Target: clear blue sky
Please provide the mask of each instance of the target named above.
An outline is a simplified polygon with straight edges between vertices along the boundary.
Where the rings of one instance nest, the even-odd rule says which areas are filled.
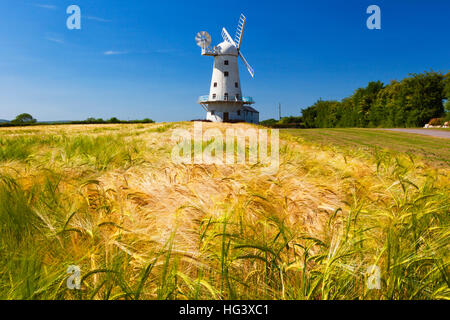
[[[93,117],[131,119],[149,117],[157,121],[171,121],[188,120],[204,117],[204,111],[196,102],[197,97],[208,93],[213,59],[202,56],[194,41],[195,33],[206,29],[212,36],[214,45],[221,42],[220,32],[223,25],[234,35],[239,13],[244,12],[248,19],[241,51],[255,70],[254,80],[241,65],[241,79],[244,95],[254,97],[262,119],[278,117],[278,102],[282,103],[283,115],[299,115],[301,109],[312,104],[318,99],[341,99],[372,80],[388,81],[427,70],[450,71],[450,0],[418,1],[414,0],[304,1],[201,1],[35,0],[1,0],[0,8],[0,119],[12,119],[19,113],[28,112],[40,120],[75,120]],[[367,30],[366,25],[366,8],[372,4],[380,5],[382,13],[382,30]],[[82,30],[68,30],[66,26],[66,8],[72,4],[80,5],[82,12]]]

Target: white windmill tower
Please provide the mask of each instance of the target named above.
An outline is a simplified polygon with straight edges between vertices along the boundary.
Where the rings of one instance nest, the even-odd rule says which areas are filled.
[[[212,48],[210,47],[211,41],[211,37],[206,31],[202,31],[197,34],[195,39],[198,46],[202,47],[202,55],[207,56],[214,56],[214,64],[210,90],[209,95],[199,97],[198,103],[201,104],[207,113],[207,119],[216,122],[242,121],[254,123],[259,123],[259,112],[250,106],[254,103],[252,97],[243,97],[240,82],[238,66],[238,56],[240,57],[247,68],[251,76],[254,77],[254,71],[242,54],[240,49],[246,21],[246,17],[241,13],[234,41],[224,27],[222,30],[222,36],[225,41]]]

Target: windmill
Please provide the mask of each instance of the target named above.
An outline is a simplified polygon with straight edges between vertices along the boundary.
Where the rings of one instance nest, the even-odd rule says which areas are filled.
[[[195,38],[197,44],[201,49],[202,56],[214,56],[214,62],[213,71],[209,95],[200,96],[198,100],[207,113],[206,119],[215,122],[235,122],[242,121],[254,123],[259,123],[259,112],[250,106],[254,104],[253,97],[243,97],[241,87],[238,66],[238,57],[240,57],[253,79],[254,71],[242,54],[241,48],[244,30],[246,23],[246,17],[241,13],[234,40],[224,27],[221,34],[224,41],[216,46],[211,47],[211,36],[205,31],[198,32]]]

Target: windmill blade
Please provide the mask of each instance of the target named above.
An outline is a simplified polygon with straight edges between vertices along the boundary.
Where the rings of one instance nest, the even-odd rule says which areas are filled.
[[[242,51],[239,51],[239,55],[247,68],[249,72],[252,77],[253,79],[254,77],[254,71],[253,69],[248,63],[241,52]]]
[[[224,40],[225,41],[230,43],[236,47],[237,47],[236,44],[231,37],[225,28],[223,28],[222,31],[222,36]]]
[[[237,30],[236,32],[234,41],[236,42],[238,50],[240,48],[242,40],[242,36],[244,31],[246,20],[246,18],[243,13],[240,17],[239,20]]]
[[[196,34],[195,40],[198,46],[199,46],[203,49],[207,48],[210,45],[211,41],[211,37],[208,32],[204,31],[201,31]]]

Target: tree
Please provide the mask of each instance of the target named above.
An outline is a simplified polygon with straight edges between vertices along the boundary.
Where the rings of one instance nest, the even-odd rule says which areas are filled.
[[[364,88],[359,88],[349,97],[345,98],[341,101],[326,101],[320,100],[302,111],[303,124],[308,128],[321,127],[413,127],[422,126],[432,118],[439,118],[445,115],[443,104],[445,98],[450,99],[450,72],[446,75],[432,71],[419,74],[413,74],[401,81],[393,81],[385,87],[381,81],[371,82]],[[447,113],[445,117],[449,118],[450,103],[446,102]]]
[[[116,124],[121,122],[118,118],[114,117],[112,117],[112,118],[107,121],[107,122]]]
[[[450,72],[446,74],[444,80],[444,95],[446,98],[446,99],[450,101]]]
[[[427,123],[432,118],[440,118],[444,113],[443,103],[444,95],[444,88],[443,75],[435,72],[428,72],[420,74],[413,74],[413,76],[402,81],[405,88],[404,94],[406,95],[405,110],[406,126],[422,126]]]
[[[11,123],[16,124],[32,124],[37,122],[37,120],[32,117],[33,116],[27,113],[23,113],[19,115],[15,118],[15,119],[11,121]]]
[[[443,93],[445,97],[447,100],[444,105],[445,113],[445,121],[450,121],[450,72],[446,74],[444,80],[444,91]]]
[[[444,116],[445,121],[450,121],[450,100],[448,100],[445,104],[445,108],[446,112],[445,117]]]
[[[266,126],[272,126],[278,123],[278,121],[272,118],[270,119],[268,119],[260,122],[261,125]]]
[[[357,108],[359,116],[359,126],[364,127],[370,126],[373,127],[377,126],[378,124],[376,120],[373,120],[377,118],[375,113],[381,110],[375,110],[374,107],[376,99],[380,91],[384,88],[384,84],[380,81],[372,82],[374,81],[370,82],[366,88],[360,89],[361,96],[358,103]]]
[[[316,117],[317,113],[316,106],[314,105],[302,110],[302,116],[303,122],[306,128],[313,128],[317,127],[316,124]]]

